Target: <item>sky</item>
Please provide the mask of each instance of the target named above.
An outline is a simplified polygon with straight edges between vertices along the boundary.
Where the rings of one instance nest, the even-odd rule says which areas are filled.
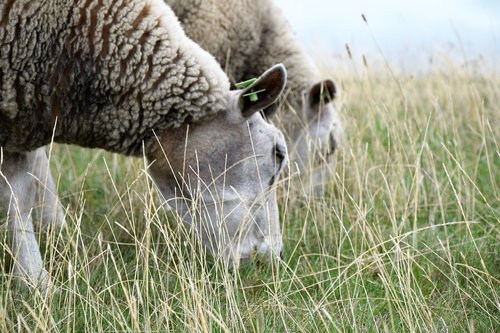
[[[403,69],[424,69],[430,56],[438,53],[447,55],[457,61],[473,61],[480,58],[493,63],[500,57],[500,0],[332,0],[275,0],[282,9],[299,38],[310,53],[316,54],[347,54],[345,45],[347,44],[355,57],[360,58],[364,54],[368,59],[383,56],[393,64]],[[363,22],[362,13],[366,18],[368,23]]]

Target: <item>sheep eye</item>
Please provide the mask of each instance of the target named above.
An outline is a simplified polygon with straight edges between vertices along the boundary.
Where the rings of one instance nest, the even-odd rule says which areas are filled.
[[[277,164],[280,166],[280,170],[281,168],[281,166],[285,158],[285,153],[280,146],[276,145],[274,147],[274,153],[276,164]]]
[[[284,161],[286,156],[284,150],[283,152],[283,148],[276,144],[273,148],[273,153],[275,161],[276,170],[276,174],[272,176],[269,182],[269,184],[271,187],[274,183],[277,175],[282,168]]]

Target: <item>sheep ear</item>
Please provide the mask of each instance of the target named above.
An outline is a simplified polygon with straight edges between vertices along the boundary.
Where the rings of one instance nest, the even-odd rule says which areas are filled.
[[[275,103],[283,91],[287,80],[287,73],[285,68],[281,63],[272,67],[263,74],[256,80],[243,90],[241,92],[238,98],[238,104],[242,113],[243,117],[247,118],[257,112],[266,108]]]
[[[333,80],[327,79],[316,84],[309,90],[308,97],[308,102],[310,107],[315,107],[321,104],[326,104],[332,101],[336,98],[337,94],[337,86]]]

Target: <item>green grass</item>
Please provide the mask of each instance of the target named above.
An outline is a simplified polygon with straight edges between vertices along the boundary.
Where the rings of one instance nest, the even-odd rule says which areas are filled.
[[[448,68],[414,76],[365,69],[360,73],[332,73],[342,87],[341,110],[347,135],[343,149],[337,156],[337,165],[322,197],[305,197],[300,185],[283,178],[279,185],[285,260],[269,267],[245,266],[238,271],[228,271],[207,257],[173,214],[160,210],[158,195],[145,171],[145,161],[71,147],[56,146],[52,160],[54,172],[59,180],[59,192],[67,209],[67,228],[59,235],[41,235],[46,264],[58,289],[45,295],[17,288],[9,275],[9,258],[3,254],[0,265],[5,272],[0,278],[0,332],[7,332],[166,332],[468,332],[500,332],[500,230],[499,173],[500,75],[493,73],[477,74],[450,64]]]

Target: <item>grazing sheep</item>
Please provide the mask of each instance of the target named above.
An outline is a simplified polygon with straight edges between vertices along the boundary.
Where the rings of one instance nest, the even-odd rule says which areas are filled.
[[[279,130],[267,123],[258,111],[266,108],[278,98],[286,82],[286,71],[282,65],[273,66],[246,90],[230,91],[228,79],[214,58],[186,37],[171,9],[161,0],[0,0],[0,206],[6,212],[14,259],[14,274],[25,278],[26,282],[46,286],[50,277],[45,270],[33,231],[31,211],[37,196],[37,181],[48,187],[44,203],[46,207],[58,205],[52,179],[47,171],[46,156],[42,146],[52,141],[102,149],[132,156],[146,156],[151,163],[150,171],[164,198],[199,235],[209,252],[236,263],[254,253],[265,260],[280,253],[282,244],[273,182],[287,161],[287,152],[283,136]],[[249,98],[248,93],[261,90],[257,102]],[[49,213],[44,219],[53,220]]]
[[[332,80],[322,80],[320,73],[299,44],[283,14],[275,5],[272,0],[165,0],[177,15],[187,35],[213,55],[225,69],[229,77],[236,82],[257,76],[259,72],[276,62],[283,63],[288,70],[288,93],[285,100],[296,112],[296,116],[281,114],[277,116],[276,122],[286,135],[292,161],[296,162],[302,173],[312,169],[312,188],[321,193],[325,171],[329,169],[329,157],[341,141],[343,132],[338,116],[331,102],[337,95],[337,87]]]

